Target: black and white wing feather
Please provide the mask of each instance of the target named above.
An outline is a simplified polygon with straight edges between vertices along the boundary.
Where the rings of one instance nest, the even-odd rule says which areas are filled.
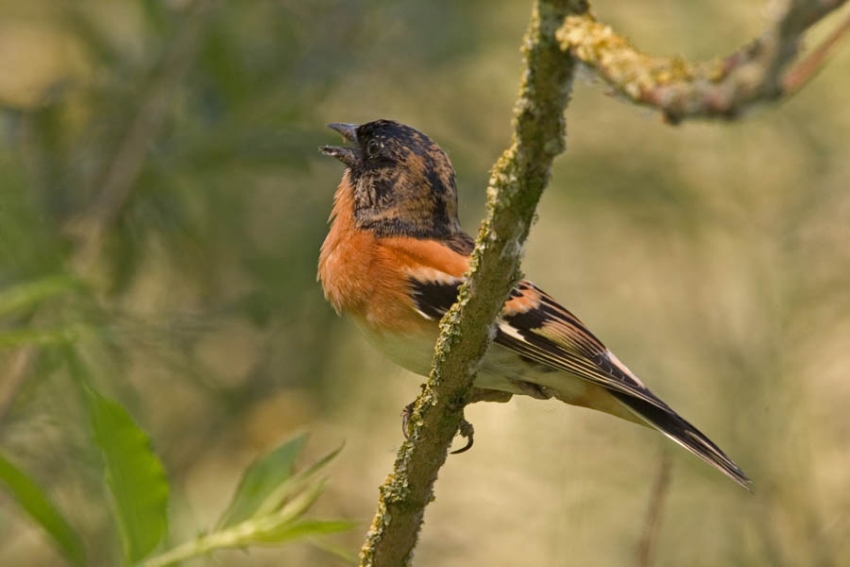
[[[705,461],[747,489],[750,481],[740,468],[708,438],[655,395],[592,334],[575,316],[530,282],[524,280],[512,292],[497,322],[497,334],[494,342],[533,362],[591,382],[608,390],[613,397],[641,420]],[[410,280],[411,292],[417,311],[429,319],[438,319],[448,311],[456,299],[461,280],[449,277],[435,282],[433,278],[421,279],[411,276]]]

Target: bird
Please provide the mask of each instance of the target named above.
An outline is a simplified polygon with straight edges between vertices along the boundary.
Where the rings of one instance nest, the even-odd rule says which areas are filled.
[[[328,233],[320,249],[317,278],[332,308],[351,319],[374,347],[399,365],[418,375],[428,376],[441,319],[454,304],[468,268],[475,241],[460,227],[455,172],[446,152],[426,134],[394,120],[381,119],[362,124],[332,123],[327,126],[343,136],[344,146],[320,146],[320,153],[340,160],[346,167],[334,197]],[[661,400],[574,315],[533,283],[524,279],[513,288],[495,323],[495,336],[474,380],[475,389],[559,401],[596,410],[655,429],[749,491],[750,479],[715,443]]]

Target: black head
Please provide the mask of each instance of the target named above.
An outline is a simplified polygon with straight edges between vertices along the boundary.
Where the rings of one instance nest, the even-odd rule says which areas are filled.
[[[322,146],[320,151],[341,161],[349,167],[349,179],[353,187],[355,221],[359,227],[375,231],[380,236],[401,235],[423,238],[448,238],[461,232],[457,211],[457,195],[454,170],[445,152],[426,135],[408,126],[389,120],[378,120],[357,126],[350,124],[328,124],[352,144],[345,147]]]

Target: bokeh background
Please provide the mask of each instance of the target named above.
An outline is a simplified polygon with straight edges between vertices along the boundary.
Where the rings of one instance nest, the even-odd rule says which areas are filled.
[[[341,164],[318,154],[316,147],[339,139],[323,125],[393,117],[425,131],[447,149],[458,172],[462,222],[473,233],[482,216],[488,169],[508,142],[529,2],[432,0],[81,1],[1,1],[0,9],[0,289],[51,275],[74,273],[87,285],[3,326],[78,326],[77,349],[95,370],[98,387],[124,404],[151,436],[172,484],[172,542],[183,541],[212,526],[247,463],[297,431],[309,430],[314,456],[346,442],[317,512],[361,521],[359,529],[333,540],[340,546],[358,549],[401,438],[399,414],[424,381],[388,363],[325,303],[314,273]],[[850,48],[843,46],[813,83],[791,100],[759,110],[738,123],[664,125],[657,115],[607,95],[605,87],[583,74],[567,112],[569,152],[559,158],[526,249],[525,273],[577,313],[660,395],[721,445],[755,481],[751,495],[653,432],[582,409],[525,399],[473,407],[467,412],[477,431],[475,449],[443,467],[417,553],[417,565],[634,565],[663,454],[672,466],[654,551],[656,565],[846,565],[850,563],[850,79]],[[42,483],[86,538],[92,565],[115,565],[114,527],[75,387],[50,348],[32,358],[24,379],[12,385],[16,349],[0,350],[0,448]],[[764,28],[771,8],[760,2],[654,0],[640,3],[597,2],[595,13],[648,51],[702,58],[730,52]],[[0,565],[63,565],[41,532],[0,493]],[[219,554],[191,565],[342,565],[331,554],[302,545]],[[824,36],[835,17],[811,36]]]

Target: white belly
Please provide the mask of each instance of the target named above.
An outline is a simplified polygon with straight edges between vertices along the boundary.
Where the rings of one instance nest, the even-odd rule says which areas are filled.
[[[375,332],[366,324],[358,323],[358,326],[370,344],[380,351],[392,361],[410,371],[423,376],[429,376],[437,335],[423,334],[393,335]]]
[[[555,370],[547,371],[523,361],[517,354],[498,345],[492,345],[481,365],[474,384],[478,388],[501,391],[540,398],[554,397],[566,403],[593,408],[632,421],[641,423],[603,388],[565,372]],[[437,334],[390,335],[375,332],[363,324],[358,324],[369,342],[395,363],[421,376],[429,376]]]
[[[395,363],[416,374],[427,377],[430,373],[437,334],[392,335],[375,332],[366,324],[358,323],[358,326],[370,344]],[[529,393],[515,382],[526,375],[527,370],[516,355],[497,345],[492,345],[482,364],[475,381],[475,387],[509,392],[515,394],[526,394]]]

